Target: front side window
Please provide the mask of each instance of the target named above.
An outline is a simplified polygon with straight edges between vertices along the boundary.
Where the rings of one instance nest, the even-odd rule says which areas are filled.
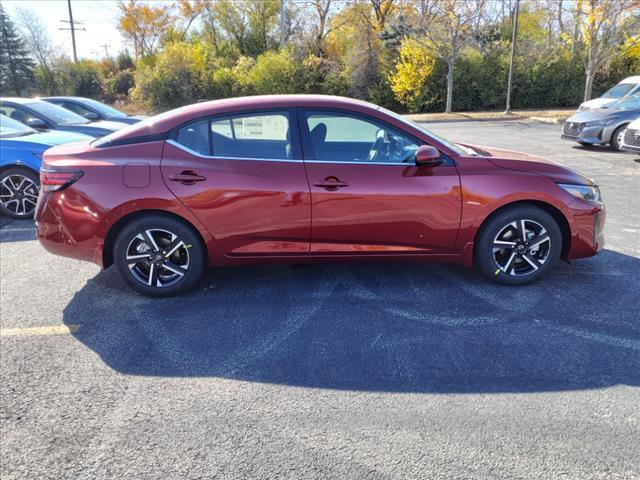
[[[315,159],[321,161],[346,162],[395,163],[413,163],[418,146],[416,142],[397,131],[372,120],[344,113],[336,112],[308,111],[305,116],[309,133],[309,141]]]
[[[212,147],[214,156],[237,158],[286,159],[291,158],[291,148],[289,116],[287,112],[271,112],[262,114],[251,114],[213,119],[211,124]]]

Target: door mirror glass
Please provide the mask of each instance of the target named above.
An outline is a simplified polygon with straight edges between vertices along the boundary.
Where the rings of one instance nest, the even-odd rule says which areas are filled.
[[[42,129],[47,127],[47,125],[45,121],[39,118],[33,117],[32,117],[27,120],[27,125],[33,128],[38,129]]]
[[[99,120],[99,117],[96,113],[92,112],[88,112],[84,114],[84,117],[88,119],[89,120],[94,121]]]
[[[435,147],[428,145],[420,145],[416,151],[415,160],[416,158],[416,165],[423,166],[435,166],[441,163],[440,157],[440,153]]]

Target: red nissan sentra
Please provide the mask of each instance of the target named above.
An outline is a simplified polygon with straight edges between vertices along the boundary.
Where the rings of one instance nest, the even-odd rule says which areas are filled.
[[[140,293],[155,296],[170,295],[193,288],[207,266],[225,266],[264,262],[354,261],[389,260],[452,262],[478,267],[491,281],[518,286],[538,279],[554,267],[560,258],[573,259],[595,255],[603,246],[604,208],[597,185],[591,180],[559,164],[521,153],[451,143],[387,110],[365,102],[340,97],[293,95],[234,98],[192,105],[161,114],[97,140],[56,147],[45,152],[41,176],[42,189],[35,214],[39,240],[49,252],[97,263],[105,268],[114,263],[127,283]]]

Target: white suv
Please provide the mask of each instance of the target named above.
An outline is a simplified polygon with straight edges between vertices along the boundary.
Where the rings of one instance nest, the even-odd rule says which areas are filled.
[[[640,117],[628,125],[622,137],[621,150],[629,151],[631,152],[640,153]]]
[[[600,97],[582,103],[577,110],[578,112],[588,110],[599,108],[602,108],[622,98],[633,94],[640,91],[640,76],[633,76],[626,78],[608,90]]]

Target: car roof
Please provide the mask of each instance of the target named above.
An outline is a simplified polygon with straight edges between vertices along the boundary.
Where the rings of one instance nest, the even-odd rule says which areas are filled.
[[[48,96],[46,97],[39,97],[43,100],[59,100],[76,101],[91,100],[89,99],[84,97],[66,96]]]
[[[40,100],[40,99],[29,98],[17,97],[0,97],[0,102],[10,102],[18,104],[25,104],[34,103]]]
[[[620,83],[640,83],[640,76],[630,76],[632,77],[628,77],[619,82]]]
[[[215,115],[221,115],[245,111],[293,108],[297,107],[346,109],[354,112],[369,113],[375,115],[381,108],[370,103],[355,99],[343,97],[324,95],[265,95],[228,98],[202,102],[182,107],[162,113],[134,125],[130,128],[122,130],[112,137],[120,139],[161,134],[169,131],[178,126],[200,118]]]

